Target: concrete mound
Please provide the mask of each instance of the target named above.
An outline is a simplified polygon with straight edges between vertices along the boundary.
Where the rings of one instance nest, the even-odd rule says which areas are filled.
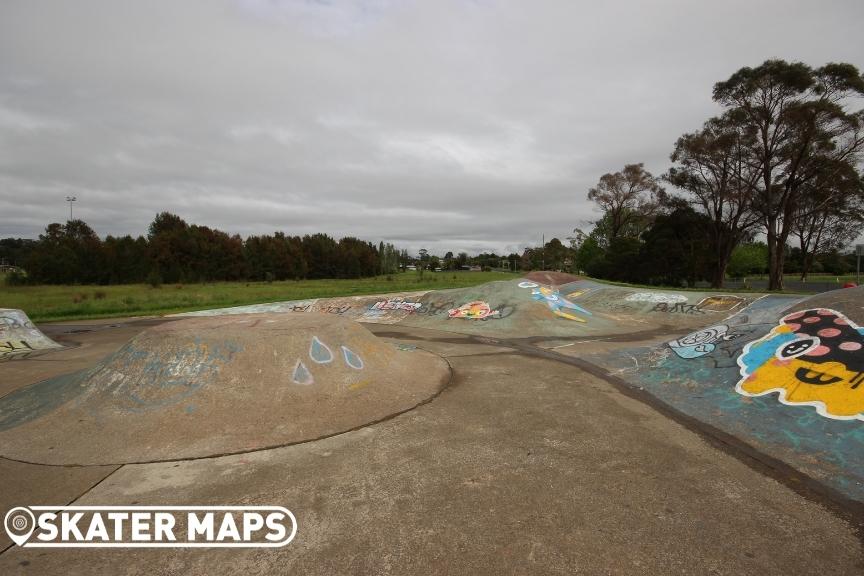
[[[738,295],[676,290],[657,290],[614,286],[581,279],[557,286],[526,278],[494,282],[468,288],[383,295],[281,302],[186,313],[177,316],[213,316],[267,312],[307,315],[332,315],[367,323],[387,323],[503,338],[529,338],[542,345],[543,340],[554,342],[561,339],[643,333],[655,331],[671,332],[708,325],[738,312],[756,300],[758,295]],[[567,280],[573,276],[559,274],[554,280]],[[790,304],[795,299],[785,298],[783,302]]]
[[[52,464],[109,464],[193,458],[253,450],[314,439],[365,425],[411,408],[437,394],[449,380],[449,367],[442,358],[420,350],[400,350],[376,338],[361,325],[332,315],[280,314],[256,314],[179,320],[147,329],[92,369],[35,384],[0,399],[0,455],[24,461]]]
[[[42,352],[63,347],[46,336],[34,325],[22,310],[0,308],[0,362],[25,357]]]
[[[549,341],[586,336],[602,336],[693,328],[716,322],[737,312],[752,302],[758,296],[722,294],[676,290],[657,290],[612,286],[584,280],[557,286],[546,285],[529,279],[495,282],[469,288],[429,292],[419,298],[421,306],[398,323],[406,325],[502,338],[531,338],[538,344],[543,338]]]

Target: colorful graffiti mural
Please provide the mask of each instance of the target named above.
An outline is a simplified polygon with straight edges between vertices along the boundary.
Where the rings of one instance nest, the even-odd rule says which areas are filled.
[[[747,344],[738,360],[741,378],[736,385],[736,391],[745,396],[761,396],[776,392],[781,403],[789,405],[813,406],[821,416],[843,420],[864,419],[864,330],[839,312],[829,309],[810,309],[786,315],[766,336]]]
[[[520,282],[518,286],[521,288],[530,288],[532,296],[535,300],[545,302],[552,312],[557,316],[570,320],[586,323],[586,320],[574,315],[570,311],[577,312],[591,317],[591,313],[585,309],[571,302],[564,297],[555,289],[539,285],[533,282]]]
[[[449,318],[459,318],[481,320],[497,316],[501,313],[496,310],[493,311],[490,305],[486,302],[477,300],[467,303],[454,309],[449,309],[448,314]]]

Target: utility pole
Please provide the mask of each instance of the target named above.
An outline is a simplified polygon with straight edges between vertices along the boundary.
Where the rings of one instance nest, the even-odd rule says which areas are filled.
[[[545,270],[545,232],[542,236],[541,257],[541,270]]]
[[[856,245],[857,266],[856,275],[856,284],[861,287],[861,281],[860,277],[861,271],[861,257],[864,256],[864,244]]]
[[[77,201],[77,197],[73,196],[66,196],[66,200],[69,204],[70,214],[69,220],[72,221],[73,219],[73,202]]]

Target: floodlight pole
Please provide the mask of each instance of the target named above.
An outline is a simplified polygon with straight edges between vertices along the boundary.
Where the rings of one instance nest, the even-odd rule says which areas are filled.
[[[69,220],[72,221],[73,219],[73,202],[77,201],[77,197],[73,196],[66,196],[66,200],[69,204],[70,211],[70,215]]]

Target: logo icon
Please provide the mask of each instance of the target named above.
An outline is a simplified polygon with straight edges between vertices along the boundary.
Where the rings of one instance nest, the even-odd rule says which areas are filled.
[[[36,524],[35,518],[32,512],[28,509],[24,507],[17,507],[8,511],[5,517],[4,522],[7,534],[18,546],[22,546],[29,538],[33,532]]]

